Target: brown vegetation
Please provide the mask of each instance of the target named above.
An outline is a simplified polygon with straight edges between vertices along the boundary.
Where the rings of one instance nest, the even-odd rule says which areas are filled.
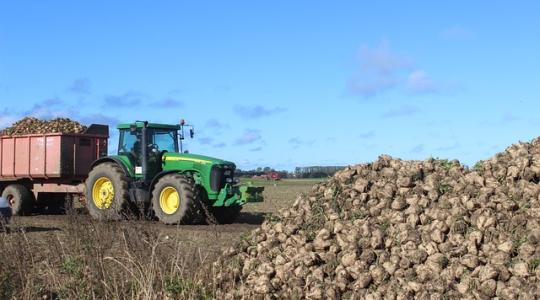
[[[0,264],[0,299],[174,299],[212,299],[212,292],[206,283],[211,281],[209,273],[204,270],[207,258],[196,251],[186,252],[186,248],[169,236],[162,234],[154,228],[149,228],[136,222],[108,223],[97,223],[84,216],[71,214],[68,218],[64,233],[49,235],[42,239],[29,238],[29,231],[37,228],[12,228],[10,233],[0,234],[0,256],[3,260]]]
[[[13,218],[9,233],[0,231],[0,299],[196,299],[215,298],[211,265],[220,255],[222,248],[230,246],[261,224],[265,215],[274,212],[283,207],[289,207],[296,195],[308,191],[315,181],[293,181],[276,182],[256,182],[267,186],[264,192],[265,202],[246,205],[235,224],[211,226],[203,225],[192,225],[170,226],[151,221],[132,220],[106,223],[94,222],[79,206],[66,215],[37,215]]]

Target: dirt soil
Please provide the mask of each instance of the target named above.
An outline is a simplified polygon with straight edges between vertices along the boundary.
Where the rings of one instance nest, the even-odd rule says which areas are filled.
[[[168,225],[162,224],[157,221],[150,221],[134,220],[111,223],[112,226],[118,226],[119,228],[132,227],[144,228],[160,236],[169,244],[180,244],[182,252],[189,253],[198,253],[198,260],[209,260],[219,255],[224,247],[229,247],[236,243],[243,235],[260,226],[266,217],[284,207],[291,206],[298,194],[308,192],[317,181],[311,180],[283,180],[278,182],[258,181],[254,184],[265,186],[264,196],[265,201],[261,203],[252,203],[245,205],[235,224],[221,225]],[[28,238],[39,243],[41,241],[45,243],[51,239],[70,239],[70,229],[73,225],[73,215],[37,215],[14,217],[11,225],[12,231],[24,232]],[[83,210],[79,209],[76,213],[76,218],[75,222],[91,224],[93,222],[88,214]],[[120,229],[117,233],[122,234]]]
[[[228,225],[193,225],[171,226],[154,221],[130,220],[115,222],[96,222],[81,208],[73,209],[65,215],[35,215],[13,218],[8,233],[0,232],[0,299],[192,299],[215,299],[215,290],[212,284],[214,276],[212,266],[225,248],[235,245],[281,208],[290,206],[299,194],[310,191],[317,180],[284,180],[277,182],[254,182],[266,187],[264,194],[265,202],[247,204],[235,223]]]

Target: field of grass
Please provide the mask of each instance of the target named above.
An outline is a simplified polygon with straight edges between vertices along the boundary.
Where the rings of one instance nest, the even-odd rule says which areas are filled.
[[[91,220],[87,214],[73,211],[65,215],[40,215],[14,218],[10,227],[10,232],[0,232],[0,299],[213,299],[213,294],[211,265],[223,248],[233,246],[245,234],[258,227],[268,215],[292,204],[298,195],[309,191],[319,180],[288,179],[279,181],[256,180],[252,184],[265,186],[263,203],[246,204],[236,223],[228,225],[195,225],[167,226],[153,221],[131,220],[117,222],[101,223]]]
[[[265,201],[262,203],[250,203],[246,204],[243,211],[245,212],[258,213],[275,213],[280,209],[291,205],[299,194],[310,191],[312,186],[322,181],[322,179],[287,179],[276,181],[262,180],[242,179],[242,182],[250,181],[257,186],[264,186],[265,188],[263,194]]]

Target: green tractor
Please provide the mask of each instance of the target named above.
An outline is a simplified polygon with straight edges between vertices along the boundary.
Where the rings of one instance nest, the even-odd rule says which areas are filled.
[[[138,121],[131,124],[119,124],[119,145],[117,155],[102,157],[93,163],[85,184],[86,205],[92,217],[99,220],[117,220],[134,213],[155,217],[165,224],[189,224],[204,221],[218,223],[233,223],[245,203],[262,201],[262,187],[255,187],[248,185],[240,185],[235,177],[235,163],[206,156],[183,153],[181,144],[184,137],[184,127],[189,127],[189,136],[193,138],[193,127],[182,122],[178,125],[157,124],[144,121]]]

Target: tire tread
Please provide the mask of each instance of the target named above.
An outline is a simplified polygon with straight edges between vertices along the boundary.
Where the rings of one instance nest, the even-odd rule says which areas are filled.
[[[12,207],[12,215],[26,215],[31,213],[33,208],[35,204],[34,194],[25,186],[21,184],[10,184],[3,190],[2,195],[5,199],[10,194],[19,199],[15,206]]]
[[[152,192],[152,208],[156,217],[162,222],[166,224],[193,224],[197,222],[200,216],[199,209],[199,200],[197,194],[194,180],[190,177],[185,175],[175,173],[166,175],[159,179]],[[162,188],[167,186],[173,186],[178,190],[181,200],[181,206],[178,211],[171,215],[165,214],[161,209],[159,199]],[[181,207],[185,203],[185,209]]]
[[[106,162],[96,166],[91,170],[85,183],[86,189],[86,205],[89,212],[92,217],[99,220],[118,220],[127,217],[129,214],[128,208],[129,200],[129,183],[130,179],[126,176],[122,168],[115,163]],[[97,173],[110,173],[106,175],[113,183],[115,190],[115,198],[110,209],[100,209],[94,206],[92,195],[92,189],[94,181],[98,178]]]

